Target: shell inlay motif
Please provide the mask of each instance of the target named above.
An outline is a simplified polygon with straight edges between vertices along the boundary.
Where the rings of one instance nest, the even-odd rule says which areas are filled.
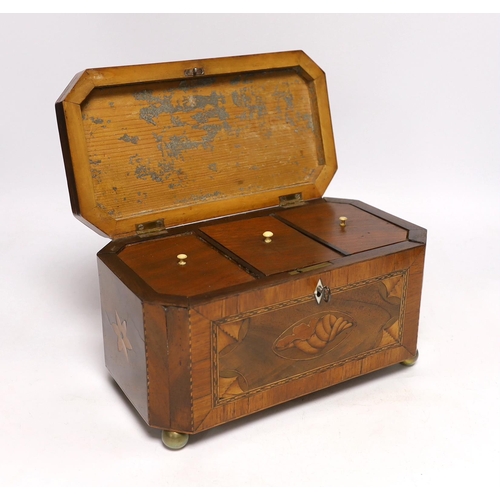
[[[343,331],[353,326],[353,320],[343,313],[336,312],[335,314],[331,313],[326,314],[318,318],[313,318],[307,323],[302,322],[286,330],[275,343],[274,348],[277,351],[284,351],[290,349],[297,349],[307,354],[314,355],[321,355],[327,346]]]

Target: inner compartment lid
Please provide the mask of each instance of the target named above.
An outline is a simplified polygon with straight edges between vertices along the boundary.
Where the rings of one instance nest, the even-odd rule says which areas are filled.
[[[301,51],[290,52],[168,63],[87,70],[76,76],[56,104],[56,108],[73,212],[97,232],[115,238],[127,236],[149,228],[159,229],[241,212],[276,206],[282,197],[294,195],[307,201],[323,195],[337,168],[325,76],[322,70]]]
[[[201,294],[252,281],[253,277],[224,256],[219,253],[195,235],[193,233],[149,240],[127,245],[117,256],[156,292],[169,295],[192,296]],[[183,254],[185,258],[185,265],[179,265],[180,260],[178,256]]]
[[[199,229],[207,235],[230,251],[267,276],[282,272],[293,271],[297,269],[331,261],[341,257],[342,255],[309,237],[271,216],[264,216],[203,226]],[[265,236],[269,231],[270,235],[266,240]]]
[[[322,203],[314,204],[303,207],[294,208],[280,212],[279,217],[306,234],[347,255],[353,254],[408,240],[408,230],[347,203],[334,203],[326,200]],[[339,217],[346,217],[345,226],[340,226]]]

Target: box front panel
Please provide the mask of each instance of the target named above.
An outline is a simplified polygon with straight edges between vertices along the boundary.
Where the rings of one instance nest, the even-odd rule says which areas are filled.
[[[193,396],[195,430],[201,430],[369,372],[407,359],[415,352],[423,263],[423,246],[328,272],[300,277],[282,285],[247,293],[198,307],[192,330],[193,344],[201,350],[193,354],[193,381],[199,392]],[[325,286],[331,290],[330,300],[317,302],[314,294],[319,278]],[[211,366],[211,373],[207,375],[207,366]]]
[[[305,296],[223,318],[212,323],[213,356],[215,360],[214,383],[214,405],[218,405],[264,391],[290,381],[324,371],[337,364],[378,352],[400,346],[402,341],[408,274],[406,270],[385,275],[332,289],[330,301],[317,304],[312,290]]]

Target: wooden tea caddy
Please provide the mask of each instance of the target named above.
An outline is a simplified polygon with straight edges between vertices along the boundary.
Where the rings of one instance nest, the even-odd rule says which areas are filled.
[[[355,200],[321,198],[337,168],[325,76],[322,70],[301,51],[90,70],[78,74],[55,103],[73,213],[94,230],[113,239],[98,254],[106,367],[148,425],[161,429],[163,441],[170,449],[185,446],[189,435],[396,363],[413,364],[417,356],[417,338],[426,236],[426,230]]]

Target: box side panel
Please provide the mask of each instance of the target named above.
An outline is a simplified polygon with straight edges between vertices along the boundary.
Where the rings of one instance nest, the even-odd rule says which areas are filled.
[[[198,318],[192,326],[193,364],[193,402],[195,430],[199,431],[399,362],[411,357],[416,351],[424,246],[321,273],[312,273],[283,284],[246,293],[196,307]],[[319,278],[331,291],[330,300],[317,303],[314,293]]]
[[[141,300],[128,289],[109,269],[102,261],[98,259],[99,278],[101,295],[101,302],[105,359],[106,366],[114,379],[146,422],[148,421],[147,389],[146,354],[144,334],[143,309]]]

